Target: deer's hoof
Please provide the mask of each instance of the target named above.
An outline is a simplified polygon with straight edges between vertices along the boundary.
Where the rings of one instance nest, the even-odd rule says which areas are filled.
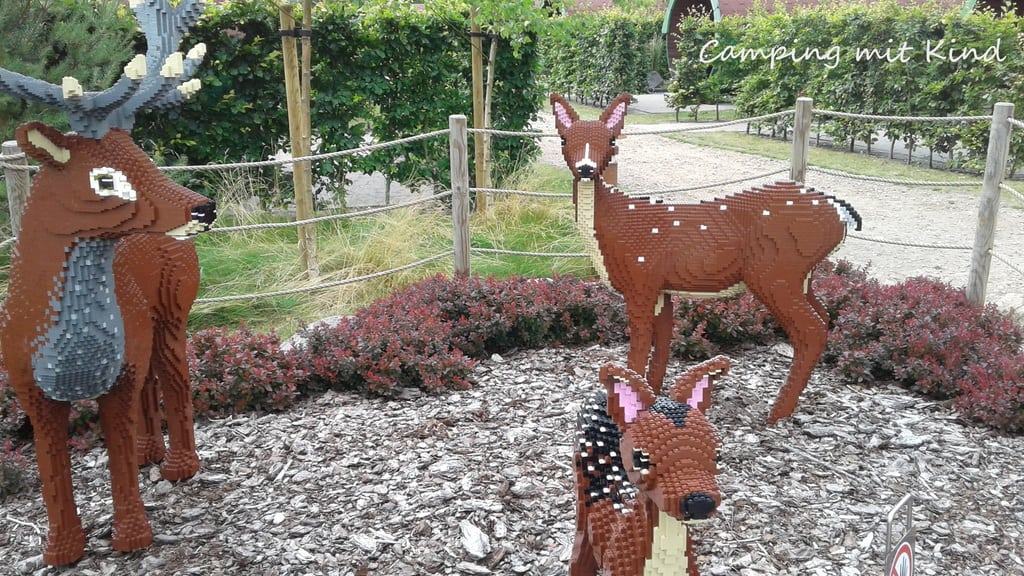
[[[165,449],[162,438],[158,439],[154,437],[140,437],[137,442],[136,452],[137,462],[139,466],[144,466],[149,464],[161,462],[164,458],[165,454]]]
[[[52,566],[59,566],[74,563],[81,559],[84,554],[85,534],[80,525],[72,529],[50,534],[48,538],[43,557],[46,564]]]
[[[161,468],[161,474],[163,478],[169,481],[178,481],[190,478],[198,472],[200,465],[198,457],[194,452],[187,451],[181,452],[172,450]]]
[[[127,552],[147,547],[152,543],[153,539],[152,531],[150,526],[144,515],[138,520],[124,521],[115,525],[112,546],[116,551]]]

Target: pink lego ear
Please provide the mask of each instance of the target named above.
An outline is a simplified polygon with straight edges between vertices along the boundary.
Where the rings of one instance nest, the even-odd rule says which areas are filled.
[[[600,117],[600,121],[617,136],[624,126],[624,119],[628,109],[628,105],[633,97],[625,92],[616,97],[602,113]]]
[[[556,122],[560,127],[569,128],[573,125],[573,120],[564,106],[559,103],[555,103],[553,106],[554,113],[556,118]]]
[[[565,100],[559,93],[551,93],[549,100],[552,105],[553,113],[556,119],[556,127],[560,134],[565,130],[572,127],[572,125],[579,121],[578,115],[575,111]]]
[[[624,428],[636,420],[640,412],[653,405],[656,398],[649,385],[643,377],[627,368],[611,364],[607,364],[600,369],[599,379],[606,389],[608,394],[607,412],[620,428]]]

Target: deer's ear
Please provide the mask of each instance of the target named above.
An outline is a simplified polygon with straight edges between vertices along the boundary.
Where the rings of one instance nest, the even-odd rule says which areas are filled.
[[[553,92],[550,96],[550,101],[556,121],[556,127],[560,134],[566,129],[570,128],[573,124],[579,121],[578,113],[566,102],[562,96]]]
[[[617,136],[624,126],[624,119],[627,112],[628,106],[632,99],[631,95],[626,93],[622,93],[614,99],[602,113],[600,117],[601,122]]]
[[[623,428],[636,420],[640,412],[654,404],[656,397],[644,377],[629,369],[618,365],[608,364],[600,368],[599,379],[606,389],[608,394],[607,410],[609,414],[619,427]]]
[[[67,136],[55,129],[39,122],[32,122],[19,126],[16,130],[16,139],[20,148],[30,157],[42,163],[53,167],[60,168],[70,160],[70,150],[67,146]]]
[[[704,413],[710,405],[712,392],[715,382],[728,373],[731,363],[728,357],[719,355],[688,370],[676,380],[670,394],[671,398],[681,403],[685,403]]]

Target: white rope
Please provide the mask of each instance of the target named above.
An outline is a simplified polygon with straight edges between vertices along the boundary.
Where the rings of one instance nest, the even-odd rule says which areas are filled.
[[[813,113],[825,116],[830,116],[855,119],[881,121],[929,122],[961,122],[992,121],[992,115],[976,116],[896,116],[860,114],[817,109],[813,109]]]
[[[482,188],[475,188],[471,187],[468,192],[477,192],[497,194],[505,194],[532,197],[568,198],[571,198],[571,194],[559,193],[554,193],[532,192],[510,189]]]
[[[34,165],[18,164],[13,164],[2,161],[6,159],[18,159],[18,157],[24,158],[25,154],[19,154],[19,155],[0,157],[0,167],[4,170],[16,171],[33,172],[37,171],[39,167]]]
[[[789,168],[785,168],[767,173],[734,179],[711,184],[662,190],[649,193],[645,192],[641,195],[654,197],[668,195],[681,192],[685,192],[724,186],[740,183],[753,180],[760,180],[775,175],[789,172]]]
[[[396,210],[442,199],[453,194],[449,191],[405,203],[369,209],[361,211],[316,217],[302,220],[274,223],[266,223],[212,228],[206,233],[223,232],[235,232],[252,230],[285,228],[328,221],[348,219]]]
[[[926,186],[949,187],[966,187],[981,186],[982,182],[955,182],[933,181],[923,181],[896,179],[868,176],[862,176],[836,170],[808,166],[807,170],[823,174],[865,181],[887,183],[909,186]]]
[[[1011,125],[1014,125],[1020,128],[1024,128],[1024,123],[1020,120],[1013,118],[1009,118],[1008,120]]]
[[[1004,183],[1000,183],[999,186],[1002,190],[1008,192],[1019,201],[1024,202],[1024,194],[1023,194],[1015,189]]]
[[[630,136],[655,135],[669,133],[711,130],[728,126],[742,124],[758,123],[767,120],[789,116],[796,114],[793,110],[789,110],[760,116],[738,119],[730,121],[696,125],[688,125],[649,129],[640,128],[638,125],[634,125],[632,130],[623,131],[623,135]]]
[[[991,256],[995,258],[1014,271],[1019,275],[1024,276],[1024,271],[1014,265],[1002,257],[992,250],[990,250]]]
[[[265,293],[258,293],[221,297],[197,298],[194,303],[217,303],[289,295],[325,289],[377,278],[423,265],[444,258],[454,255],[454,249],[412,263],[387,270],[353,278],[320,284],[314,286],[291,289]]]
[[[471,252],[485,254],[511,255],[518,256],[540,257],[563,258],[588,258],[590,255],[586,253],[555,253],[535,252],[515,251],[499,249],[479,248],[470,248]]]
[[[967,246],[932,244],[921,244],[897,241],[885,240],[867,237],[855,234],[849,233],[848,236],[859,240],[876,243],[899,246],[908,247],[936,249],[961,250],[972,250],[974,247]]]
[[[12,237],[7,239],[0,242],[0,248],[1,248],[5,247],[14,243],[17,239],[16,237]]]
[[[329,159],[347,155],[368,153],[377,150],[435,137],[449,133],[450,129],[443,129],[388,142],[363,146],[351,149],[302,157],[252,162],[244,162],[224,164],[193,166],[164,166],[159,169],[166,172],[183,171],[206,171],[227,170],[241,168],[263,167],[276,166],[308,161],[316,161]]]

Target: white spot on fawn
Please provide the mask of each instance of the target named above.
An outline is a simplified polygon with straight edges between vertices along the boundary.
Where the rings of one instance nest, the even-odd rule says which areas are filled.
[[[644,256],[638,256],[637,260],[640,264],[641,263],[645,262],[645,260]]]
[[[673,220],[673,226],[677,227],[680,226],[680,222],[679,220],[675,220],[674,222]]]
[[[658,234],[659,232],[659,230],[656,226],[654,229],[653,227],[651,231],[652,233],[653,234]]]
[[[720,210],[722,211],[726,211],[728,207],[727,206],[727,205],[722,204],[724,205],[720,205]]]
[[[766,210],[763,210],[762,214],[764,215],[762,216],[770,216],[770,211]]]
[[[700,225],[700,230],[705,231],[707,230],[707,226],[703,224]]]
[[[629,204],[628,207],[629,210],[633,210],[635,209],[635,205],[633,204]]]
[[[673,206],[668,206],[668,210],[669,212],[673,212],[675,211],[675,207]]]

